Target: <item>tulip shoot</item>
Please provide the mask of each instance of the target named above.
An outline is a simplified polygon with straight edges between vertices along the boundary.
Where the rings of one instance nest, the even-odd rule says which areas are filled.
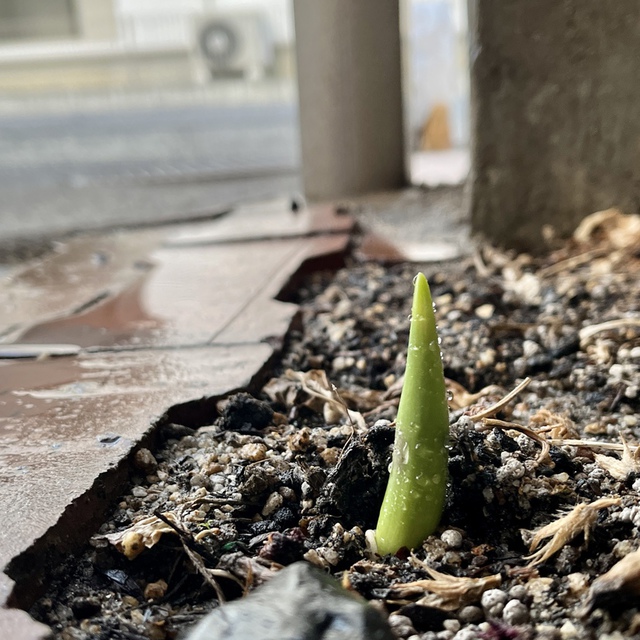
[[[419,272],[414,281],[414,290],[405,376],[396,421],[396,432],[389,480],[376,529],[377,550],[381,555],[394,554],[403,547],[410,549],[417,547],[435,530],[441,517],[445,499],[448,454],[446,448],[449,431],[447,395],[431,294],[425,276]]]

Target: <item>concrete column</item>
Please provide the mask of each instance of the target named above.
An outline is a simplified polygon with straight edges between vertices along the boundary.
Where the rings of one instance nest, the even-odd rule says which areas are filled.
[[[116,23],[114,7],[114,0],[75,0],[75,10],[79,33],[82,39],[87,40],[113,40],[116,36]]]
[[[399,0],[294,0],[302,159],[304,186],[307,198],[314,200],[322,200],[399,187],[405,184],[405,165],[401,81]]]
[[[640,36],[640,4],[635,0],[470,0],[472,111],[472,149],[471,212],[473,229],[500,244],[530,251],[540,248],[543,225],[553,225],[561,235],[569,234],[586,214],[615,205],[631,213],[637,211],[640,203]]]

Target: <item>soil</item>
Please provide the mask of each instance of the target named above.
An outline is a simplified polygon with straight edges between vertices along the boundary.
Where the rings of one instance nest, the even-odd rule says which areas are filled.
[[[279,365],[264,388],[223,399],[209,426],[196,430],[187,425],[162,425],[163,447],[136,453],[136,480],[82,555],[59,568],[47,593],[30,613],[52,627],[58,639],[175,639],[223,599],[233,599],[267,579],[280,568],[302,558],[323,568],[385,612],[398,638],[454,640],[525,638],[640,638],[640,570],[626,565],[611,578],[603,575],[640,546],[640,461],[635,454],[639,428],[640,356],[639,235],[631,220],[614,212],[583,225],[574,239],[542,258],[506,253],[487,246],[455,264],[383,266],[353,262],[336,274],[315,274],[297,293],[302,309],[301,325],[290,332]],[[413,552],[377,558],[366,531],[374,528],[388,473],[407,340],[413,275],[420,269],[428,276],[436,306],[445,372],[450,389],[451,431],[447,505],[439,529]]]

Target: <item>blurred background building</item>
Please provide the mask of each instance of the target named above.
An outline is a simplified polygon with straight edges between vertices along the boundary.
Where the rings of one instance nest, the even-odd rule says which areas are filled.
[[[241,199],[260,198],[301,189],[295,62],[295,40],[292,0],[15,0],[0,0],[0,201],[0,228],[4,236],[25,235],[42,228],[41,220],[51,218],[53,231],[199,215]],[[413,182],[431,184],[462,182],[468,170],[469,107],[466,4],[465,0],[402,0],[401,30],[404,64],[406,149],[412,154],[407,166]]]

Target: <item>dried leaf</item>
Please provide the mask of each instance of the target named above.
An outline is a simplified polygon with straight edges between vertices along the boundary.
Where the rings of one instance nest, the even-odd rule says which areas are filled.
[[[556,414],[546,409],[541,409],[531,416],[530,421],[536,428],[538,432],[544,432],[554,439],[578,438],[579,434],[572,420],[566,416]]]
[[[293,403],[302,404],[323,415],[328,424],[334,424],[345,418],[360,429],[366,429],[365,421],[361,413],[348,408],[344,398],[354,399],[355,394],[344,392],[334,387],[329,381],[325,371],[316,369],[305,372],[299,372],[288,369],[281,378],[270,380],[263,390],[273,400],[284,402],[287,407],[292,407]],[[371,403],[371,394],[362,397],[362,407],[368,407]],[[302,397],[306,398],[301,403]]]
[[[626,215],[617,209],[612,208],[602,211],[596,212],[583,219],[573,234],[574,239],[580,244],[587,244],[597,239],[615,248],[637,247],[640,242],[640,214]]]
[[[551,540],[537,551],[524,559],[530,560],[529,566],[535,566],[543,563],[562,548],[566,544],[580,533],[584,533],[586,542],[588,543],[589,531],[595,522],[599,510],[620,504],[622,500],[618,497],[605,497],[588,504],[580,504],[575,507],[567,514],[538,530],[534,535],[530,545],[530,552],[535,551],[544,539],[551,537]]]
[[[503,395],[503,390],[499,387],[495,385],[490,385],[482,389],[476,393],[470,393],[458,382],[445,378],[445,381],[448,392],[450,393],[449,406],[451,410],[457,410],[465,408],[473,404],[483,397],[494,395]]]
[[[164,533],[171,533],[176,534],[175,530],[155,516],[150,516],[134,522],[130,527],[122,531],[103,536],[130,560],[138,556],[144,549],[153,547],[160,539]],[[162,514],[172,522],[178,524],[178,520],[174,514],[170,512]]]
[[[409,598],[417,596],[423,596],[419,603],[437,607],[450,611],[479,601],[484,591],[500,586],[502,579],[500,574],[493,575],[480,578],[456,577],[436,571],[413,556],[412,561],[426,571],[432,579],[420,580],[412,582],[395,584],[390,588],[394,598]]]
[[[625,481],[631,473],[636,473],[640,472],[640,448],[636,444],[633,452],[627,443],[621,435],[623,450],[622,457],[619,459],[603,454],[595,454],[594,457],[597,464],[611,475],[615,479],[621,481]]]

